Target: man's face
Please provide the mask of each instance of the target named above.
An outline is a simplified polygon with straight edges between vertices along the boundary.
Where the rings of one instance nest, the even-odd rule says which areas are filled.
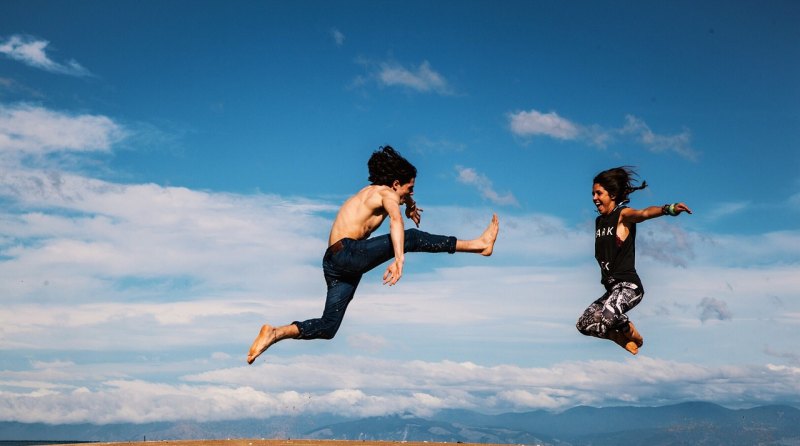
[[[614,207],[616,206],[615,199],[611,197],[605,189],[599,184],[595,183],[593,186],[592,193],[593,201],[598,211],[602,214],[607,214],[613,211]]]
[[[405,203],[407,197],[413,196],[414,190],[415,178],[412,178],[408,183],[402,184],[396,179],[392,187],[395,192],[400,196],[401,200],[401,204]]]

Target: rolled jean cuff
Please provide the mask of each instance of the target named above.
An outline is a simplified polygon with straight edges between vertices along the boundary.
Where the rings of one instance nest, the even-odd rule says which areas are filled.
[[[454,254],[456,252],[457,238],[454,236],[449,236],[448,239],[448,248],[447,252],[450,254]]]
[[[295,325],[298,328],[299,334],[297,338],[298,339],[302,339],[304,338],[304,334],[301,322],[299,321],[293,321],[291,324]]]

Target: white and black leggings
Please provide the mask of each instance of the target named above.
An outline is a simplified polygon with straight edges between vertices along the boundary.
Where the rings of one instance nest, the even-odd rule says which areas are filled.
[[[644,293],[641,287],[631,282],[620,282],[591,304],[583,313],[577,321],[576,328],[584,335],[607,339],[609,330],[618,329],[627,324],[628,320],[626,313],[641,301]]]

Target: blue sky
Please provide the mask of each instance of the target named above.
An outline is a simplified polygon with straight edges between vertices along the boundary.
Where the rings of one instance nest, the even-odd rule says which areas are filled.
[[[649,2],[351,2],[9,1],[0,3],[0,296],[0,421],[104,422],[234,418],[329,411],[360,416],[409,411],[423,415],[445,407],[486,411],[563,410],[576,405],[654,405],[701,399],[735,407],[774,403],[800,404],[798,329],[800,322],[800,149],[800,7],[794,2]],[[493,257],[410,255],[401,284],[383,288],[378,270],[366,276],[335,340],[279,343],[250,367],[244,362],[247,348],[263,322],[284,323],[321,314],[325,288],[319,263],[338,204],[366,183],[368,154],[386,143],[394,146],[419,168],[415,198],[425,210],[421,229],[470,238],[481,232],[495,211],[501,219],[501,233]],[[599,170],[633,164],[650,187],[632,196],[634,208],[684,200],[696,214],[644,222],[638,236],[638,268],[648,293],[631,315],[646,342],[636,358],[609,342],[580,336],[573,326],[580,312],[603,292],[593,257],[591,179]]]

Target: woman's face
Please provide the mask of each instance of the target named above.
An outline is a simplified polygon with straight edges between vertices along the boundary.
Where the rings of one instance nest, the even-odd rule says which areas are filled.
[[[608,192],[599,184],[595,183],[592,189],[592,193],[593,201],[598,211],[602,214],[608,214],[612,212],[616,206],[615,197],[610,196]]]

